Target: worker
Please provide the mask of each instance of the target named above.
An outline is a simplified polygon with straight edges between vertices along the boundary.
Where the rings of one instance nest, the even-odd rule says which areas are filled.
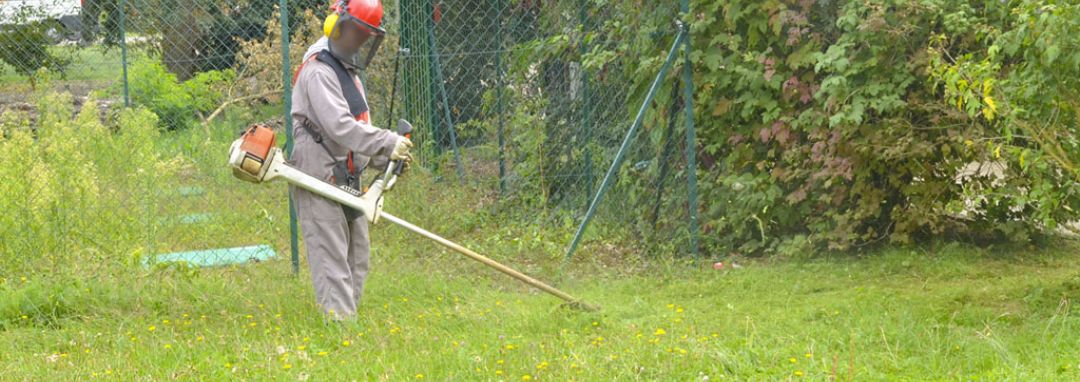
[[[381,167],[390,160],[411,161],[412,141],[391,131],[373,126],[365,89],[357,74],[365,68],[373,58],[385,34],[381,27],[383,8],[380,0],[336,0],[324,24],[325,47],[307,57],[294,77],[295,89],[292,95],[295,145],[291,160],[301,171],[339,186],[360,190],[360,172],[367,166]],[[330,320],[342,320],[355,317],[369,269],[370,245],[367,219],[361,213],[300,188],[289,187],[296,203],[317,303]]]

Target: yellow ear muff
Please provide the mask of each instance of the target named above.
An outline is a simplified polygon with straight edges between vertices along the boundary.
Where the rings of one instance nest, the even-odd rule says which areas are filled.
[[[337,38],[335,31],[335,27],[338,22],[340,18],[339,14],[335,12],[328,15],[324,21],[323,28],[324,35],[332,39]]]

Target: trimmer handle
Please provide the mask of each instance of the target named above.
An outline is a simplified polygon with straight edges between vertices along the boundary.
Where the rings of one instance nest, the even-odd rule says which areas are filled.
[[[406,138],[411,140],[412,135],[413,127],[407,120],[403,119],[399,119],[397,129],[397,133],[402,136]],[[399,160],[395,161],[394,170],[394,176],[400,176],[404,169],[403,163]]]

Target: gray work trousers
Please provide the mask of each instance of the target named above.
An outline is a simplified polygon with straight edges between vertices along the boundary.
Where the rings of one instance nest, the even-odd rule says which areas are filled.
[[[367,219],[362,214],[350,221],[346,221],[344,212],[339,204],[299,188],[292,187],[304,239],[316,301],[323,311],[332,319],[345,319],[355,315],[364,290],[364,285],[369,270],[370,252],[370,240]]]

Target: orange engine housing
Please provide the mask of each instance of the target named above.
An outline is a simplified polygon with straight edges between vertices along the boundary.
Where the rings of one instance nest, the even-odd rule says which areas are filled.
[[[263,125],[256,124],[249,127],[242,137],[241,151],[261,162],[266,160],[271,149],[275,146],[276,134],[269,128]]]

